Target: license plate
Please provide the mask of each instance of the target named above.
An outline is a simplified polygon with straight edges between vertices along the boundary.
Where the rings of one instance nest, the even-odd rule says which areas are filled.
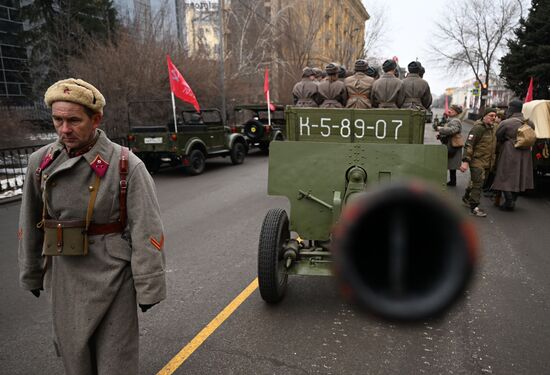
[[[147,144],[162,144],[163,142],[163,138],[161,137],[145,137],[144,139],[144,143]]]

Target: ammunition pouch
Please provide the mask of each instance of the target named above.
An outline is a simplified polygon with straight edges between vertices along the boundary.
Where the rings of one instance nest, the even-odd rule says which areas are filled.
[[[44,232],[43,255],[48,256],[56,256],[60,255],[71,256],[83,256],[88,254],[88,234],[86,230],[86,223],[82,220],[58,220],[46,219],[44,222]]]

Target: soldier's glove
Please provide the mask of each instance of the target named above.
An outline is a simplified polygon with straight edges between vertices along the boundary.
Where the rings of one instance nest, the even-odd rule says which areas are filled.
[[[40,289],[34,289],[29,291],[37,298],[39,298],[40,294],[40,291],[44,289],[42,288],[38,288]]]
[[[152,307],[157,304],[158,304],[158,302],[154,304],[139,304],[139,306],[142,312],[144,313]]]

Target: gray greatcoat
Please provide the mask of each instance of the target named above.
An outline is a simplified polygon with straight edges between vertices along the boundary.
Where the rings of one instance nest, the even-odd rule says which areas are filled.
[[[347,90],[348,98],[346,106],[348,108],[357,108],[368,109],[372,107],[371,100],[371,91],[374,80],[373,78],[368,76],[362,72],[356,72],[355,74],[345,79],[344,82]]]
[[[318,107],[321,101],[320,96],[318,90],[318,83],[307,78],[303,78],[300,82],[296,83],[293,89],[294,104],[299,107]]]
[[[119,217],[119,163],[121,148],[109,140],[101,130],[97,130],[99,136],[94,146],[85,154],[70,158],[60,141],[43,147],[30,156],[27,170],[20,216],[19,268],[21,286],[27,290],[46,288],[52,307],[55,346],[63,360],[66,373],[78,375],[98,374],[138,374],[138,333],[137,304],[156,304],[166,297],[163,244],[163,229],[153,181],[140,159],[130,153],[129,160],[127,207],[127,225],[124,232],[89,236],[89,253],[85,256],[52,256],[46,262],[42,254],[43,232],[35,226],[41,221],[44,196],[47,201],[47,211],[50,218],[60,220],[85,218],[90,193],[96,174],[92,168],[97,156],[109,165],[101,180],[91,222],[102,224],[116,222]],[[41,173],[36,171],[47,153],[58,156]],[[45,263],[46,272],[43,280]]]
[[[428,82],[423,79],[417,74],[413,73],[409,73],[403,81],[404,102],[401,108],[413,108],[426,109],[430,107],[432,103],[432,97],[430,88]]]
[[[522,113],[517,113],[512,115],[509,119],[502,121],[498,127],[496,133],[497,141],[501,144],[500,151],[500,155],[498,159],[495,179],[493,183],[492,189],[497,190],[511,192],[520,192],[534,188],[532,158],[530,149],[517,149],[513,146],[516,140],[517,130],[522,124],[524,119]],[[534,128],[534,126],[531,122],[529,125]]]
[[[404,99],[404,95],[402,87],[402,81],[394,76],[392,73],[384,73],[381,77],[374,82],[372,88],[371,100],[374,107],[383,108],[399,108],[402,106]]]
[[[319,93],[322,101],[320,107],[327,108],[343,108],[347,100],[347,92],[343,81],[340,80],[332,81],[329,79],[321,82],[318,86]]]
[[[450,149],[448,143],[450,142],[450,138],[454,135],[462,132],[462,126],[461,121],[457,117],[449,118],[449,121],[445,123],[443,127],[439,132],[441,139],[442,143],[448,146],[448,170],[455,170],[459,168],[461,164],[462,158],[462,148]]]

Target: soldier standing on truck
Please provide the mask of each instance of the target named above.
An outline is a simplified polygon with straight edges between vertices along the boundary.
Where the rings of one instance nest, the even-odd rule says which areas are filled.
[[[372,89],[372,93],[371,100],[374,107],[383,108],[399,108],[402,106],[404,98],[401,80],[395,76],[395,72],[397,65],[395,61],[391,60],[386,60],[382,66],[384,73],[379,79],[374,82]]]
[[[348,108],[357,108],[368,109],[372,107],[370,98],[372,86],[374,82],[374,79],[365,74],[368,68],[368,64],[366,60],[360,59],[355,62],[354,68],[355,72],[354,76],[347,77],[344,81],[347,90],[348,98],[346,106]]]
[[[347,100],[347,92],[343,81],[338,80],[338,74],[339,70],[338,65],[334,63],[331,63],[326,66],[325,70],[327,74],[327,79],[319,84],[319,93],[322,100],[320,107],[327,108],[343,108]]]
[[[163,243],[164,239],[163,228],[153,180],[139,158],[108,139],[104,131],[98,129],[103,116],[104,97],[94,86],[82,80],[72,78],[56,82],[45,93],[45,103],[51,108],[53,123],[59,139],[33,153],[29,159],[22,201],[18,234],[20,279],[21,286],[39,298],[41,291],[45,289],[51,302],[55,350],[62,359],[66,374],[138,374],[138,356],[139,338],[137,304],[143,312],[166,298]]]
[[[421,67],[420,63],[413,61],[408,66],[409,73],[403,81],[404,102],[401,108],[428,109],[432,103],[432,97],[429,85],[426,81],[419,76],[419,72]]]
[[[316,80],[316,72],[311,68],[307,67],[303,69],[302,80],[294,85],[293,92],[294,104],[299,107],[318,107],[321,102],[318,89],[318,84]]]
[[[366,75],[374,79],[375,80],[377,80],[379,77],[378,69],[373,67],[369,66],[366,71]]]

